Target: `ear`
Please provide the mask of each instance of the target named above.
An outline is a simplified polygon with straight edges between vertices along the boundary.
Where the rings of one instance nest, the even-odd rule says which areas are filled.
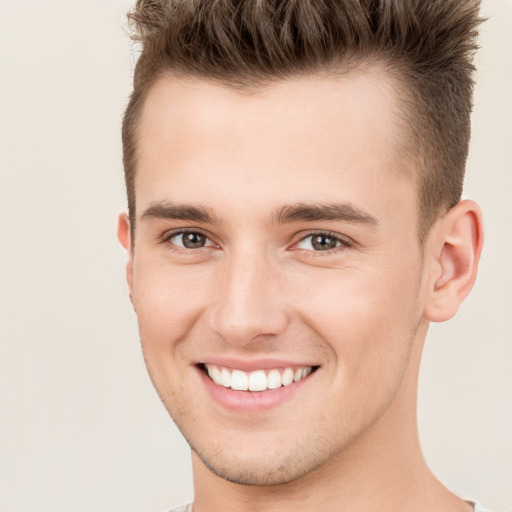
[[[428,273],[424,317],[431,321],[438,322],[447,320],[455,316],[464,300],[472,288],[476,278],[478,264],[483,244],[483,224],[481,210],[475,202],[470,200],[463,200],[456,205],[432,227],[425,249],[425,263]]]
[[[133,307],[135,308],[133,298],[133,246],[132,242],[130,221],[128,215],[124,213],[119,215],[117,232],[118,240],[127,252],[126,277],[129,289],[129,297]]]

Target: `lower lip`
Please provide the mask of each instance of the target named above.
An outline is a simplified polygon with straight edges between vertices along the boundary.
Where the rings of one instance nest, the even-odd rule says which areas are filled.
[[[239,391],[215,384],[201,369],[196,368],[207,391],[214,400],[222,406],[233,411],[247,413],[253,413],[268,410],[276,407],[289,400],[311,380],[314,378],[318,370],[310,374],[305,378],[293,383],[288,386],[282,386],[279,388],[256,392],[246,391]]]

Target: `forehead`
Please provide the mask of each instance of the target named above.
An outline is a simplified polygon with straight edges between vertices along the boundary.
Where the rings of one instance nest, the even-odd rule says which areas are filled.
[[[226,207],[226,198],[240,198],[241,191],[254,192],[256,208],[263,197],[277,206],[279,202],[338,201],[357,202],[372,193],[385,197],[387,192],[383,184],[391,186],[407,184],[409,193],[413,194],[411,173],[401,155],[402,138],[398,100],[392,79],[377,70],[355,70],[336,77],[313,76],[284,80],[249,93],[204,80],[192,79],[180,81],[167,77],[156,82],[148,94],[139,124],[137,177],[135,181],[137,209],[140,213],[150,202],[166,200],[207,203],[216,208],[214,190],[220,207]]]
[[[317,142],[322,139],[329,143],[342,130],[345,136],[351,131],[352,139],[363,142],[366,137],[384,137],[389,149],[397,143],[400,108],[394,86],[394,79],[378,69],[358,68],[335,76],[308,76],[291,78],[247,91],[225,86],[216,82],[192,78],[180,80],[167,76],[156,81],[150,89],[142,111],[139,134],[141,139],[156,143],[164,131],[181,138],[191,135],[198,141],[213,141],[216,135],[221,139],[230,128],[242,128],[244,132],[239,133],[268,144],[269,140],[280,142],[287,137],[307,137],[309,141]],[[334,132],[326,128],[337,128]]]

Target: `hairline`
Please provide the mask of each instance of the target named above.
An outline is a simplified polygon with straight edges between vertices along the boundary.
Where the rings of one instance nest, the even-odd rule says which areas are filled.
[[[357,70],[379,72],[388,77],[396,100],[396,128],[399,135],[395,149],[395,158],[400,159],[402,164],[397,172],[401,172],[414,181],[417,197],[417,224],[419,243],[423,246],[433,224],[443,212],[443,206],[435,212],[430,212],[429,216],[424,212],[423,181],[420,173],[428,173],[428,167],[425,144],[414,145],[423,129],[418,121],[419,107],[415,107],[413,86],[407,83],[406,72],[399,61],[387,58],[377,52],[363,54],[350,54],[337,61],[311,69],[284,73],[280,76],[274,76],[257,73],[231,77],[219,76],[182,69],[178,66],[168,66],[159,70],[140,89],[139,105],[131,113],[136,115],[131,123],[131,129],[134,135],[132,141],[134,152],[132,160],[131,189],[133,200],[129,214],[133,245],[135,237],[136,201],[135,179],[137,175],[137,150],[139,146],[140,126],[148,96],[157,83],[168,78],[178,83],[189,84],[198,81],[210,82],[242,94],[256,95],[277,84],[302,77],[323,78],[339,78]],[[443,205],[445,212],[454,205]]]

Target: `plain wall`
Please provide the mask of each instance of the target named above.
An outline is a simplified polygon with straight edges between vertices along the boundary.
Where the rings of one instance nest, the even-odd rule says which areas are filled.
[[[133,2],[126,0],[0,0],[0,510],[4,512],[109,512],[162,511],[193,496],[188,448],[154,393],[143,364],[135,318],[128,301],[124,275],[124,256],[115,237],[117,214],[125,209],[120,142],[121,115],[129,94],[134,58],[125,30],[124,14]],[[420,382],[420,431],[426,457],[437,475],[461,496],[478,499],[495,512],[512,512],[512,113],[512,2],[508,0],[483,0],[483,14],[490,17],[482,29],[475,102],[473,135],[465,194],[482,204],[488,233],[477,285],[454,321],[431,327]]]

